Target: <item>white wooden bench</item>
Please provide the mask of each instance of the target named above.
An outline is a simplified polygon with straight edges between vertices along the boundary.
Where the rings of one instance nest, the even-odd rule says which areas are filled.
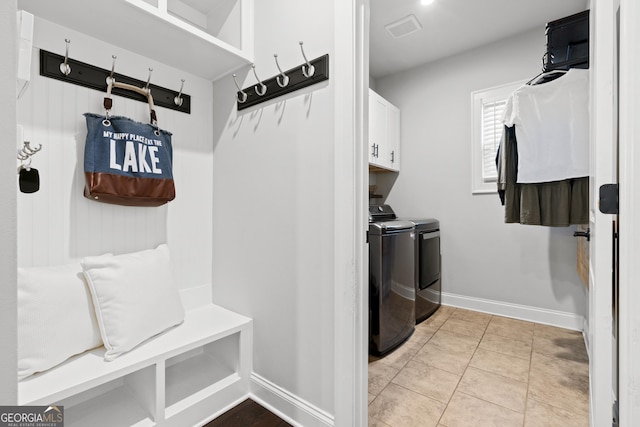
[[[64,405],[65,427],[173,426],[177,427],[196,426],[227,409],[249,395],[249,377],[252,367],[252,341],[253,325],[251,319],[212,304],[187,309],[184,323],[153,338],[111,362],[104,362],[104,346],[73,357],[62,364],[45,372],[32,376],[18,383],[19,405]]]

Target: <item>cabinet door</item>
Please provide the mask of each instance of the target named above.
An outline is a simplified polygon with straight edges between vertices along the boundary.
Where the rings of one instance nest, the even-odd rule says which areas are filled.
[[[385,153],[389,168],[395,171],[399,171],[400,167],[400,110],[392,104],[387,104],[387,130],[386,151]]]
[[[369,152],[369,163],[383,167],[389,167],[389,161],[385,162],[386,157],[385,152],[386,152],[387,126],[387,102],[377,94],[370,90],[369,93],[369,144],[368,148]]]

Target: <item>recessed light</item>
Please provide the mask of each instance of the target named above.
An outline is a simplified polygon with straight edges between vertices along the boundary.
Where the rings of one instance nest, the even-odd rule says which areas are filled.
[[[433,0],[421,0],[421,4],[425,6],[428,5],[432,4],[435,1]]]

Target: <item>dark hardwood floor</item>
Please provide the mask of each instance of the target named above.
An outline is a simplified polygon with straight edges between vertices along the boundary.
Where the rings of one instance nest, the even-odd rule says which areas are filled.
[[[226,412],[204,426],[205,427],[292,427],[290,424],[284,421],[260,405],[249,399],[248,399]]]

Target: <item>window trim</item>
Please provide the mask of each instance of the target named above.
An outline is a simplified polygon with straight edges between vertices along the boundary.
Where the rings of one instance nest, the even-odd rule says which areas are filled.
[[[475,91],[471,93],[471,158],[472,162],[471,169],[471,176],[472,180],[471,184],[472,194],[492,194],[497,192],[497,185],[495,181],[485,182],[483,179],[483,164],[484,158],[482,150],[482,128],[483,122],[482,117],[484,104],[508,99],[512,93],[524,84],[527,80],[524,80]]]

